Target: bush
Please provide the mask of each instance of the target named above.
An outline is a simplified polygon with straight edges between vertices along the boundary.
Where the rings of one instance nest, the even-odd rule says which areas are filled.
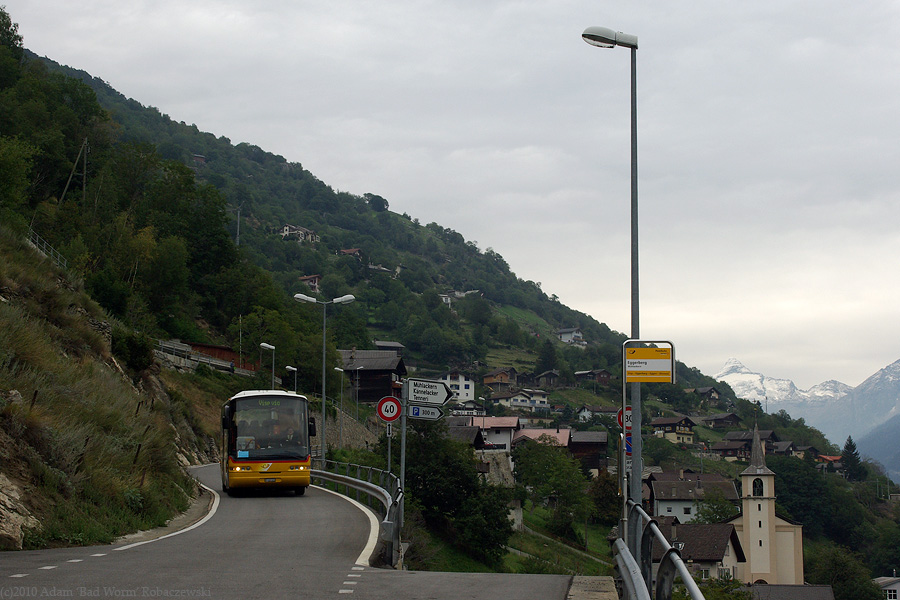
[[[153,351],[155,344],[151,338],[145,334],[128,330],[121,327],[114,327],[112,334],[112,353],[124,362],[128,369],[134,372],[139,372],[149,367],[154,361]]]

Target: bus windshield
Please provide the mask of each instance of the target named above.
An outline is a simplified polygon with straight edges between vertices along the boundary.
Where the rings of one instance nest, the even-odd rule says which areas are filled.
[[[233,420],[234,434],[234,443],[231,447],[231,457],[239,459],[279,459],[304,458],[309,455],[309,444],[307,434],[307,404],[305,398],[292,398],[264,396],[235,399]]]

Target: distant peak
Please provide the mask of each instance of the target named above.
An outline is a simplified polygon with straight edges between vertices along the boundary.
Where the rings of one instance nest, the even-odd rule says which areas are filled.
[[[730,357],[726,361],[723,367],[715,377],[717,380],[729,374],[744,373],[748,374],[752,373],[741,361],[734,357]]]

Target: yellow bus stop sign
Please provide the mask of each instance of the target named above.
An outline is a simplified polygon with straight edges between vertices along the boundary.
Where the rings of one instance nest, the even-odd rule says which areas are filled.
[[[672,347],[664,348],[624,347],[625,383],[660,382],[674,382],[674,355]]]

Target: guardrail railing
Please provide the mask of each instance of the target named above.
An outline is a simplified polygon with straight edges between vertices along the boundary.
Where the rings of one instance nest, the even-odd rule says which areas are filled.
[[[679,550],[671,546],[652,517],[646,513],[640,505],[629,499],[626,504],[627,517],[620,526],[619,536],[613,544],[613,554],[616,561],[617,578],[621,583],[620,597],[630,600],[671,600],[676,577],[680,578],[691,600],[706,600],[681,557]],[[624,523],[633,522],[639,518],[641,523],[640,550],[640,562],[637,561],[623,538]],[[654,594],[652,574],[652,553],[654,540],[658,542],[663,550],[663,555],[657,571]]]
[[[342,485],[344,495],[350,496],[350,489],[355,490],[356,500],[362,502],[360,495],[364,494],[381,505],[382,520],[380,526],[379,547],[375,552],[383,563],[395,567],[401,562],[400,523],[399,519],[403,495],[398,476],[391,473],[369,466],[325,460],[314,456],[313,463],[318,469],[314,468],[311,472],[312,478],[335,483],[339,492]]]

